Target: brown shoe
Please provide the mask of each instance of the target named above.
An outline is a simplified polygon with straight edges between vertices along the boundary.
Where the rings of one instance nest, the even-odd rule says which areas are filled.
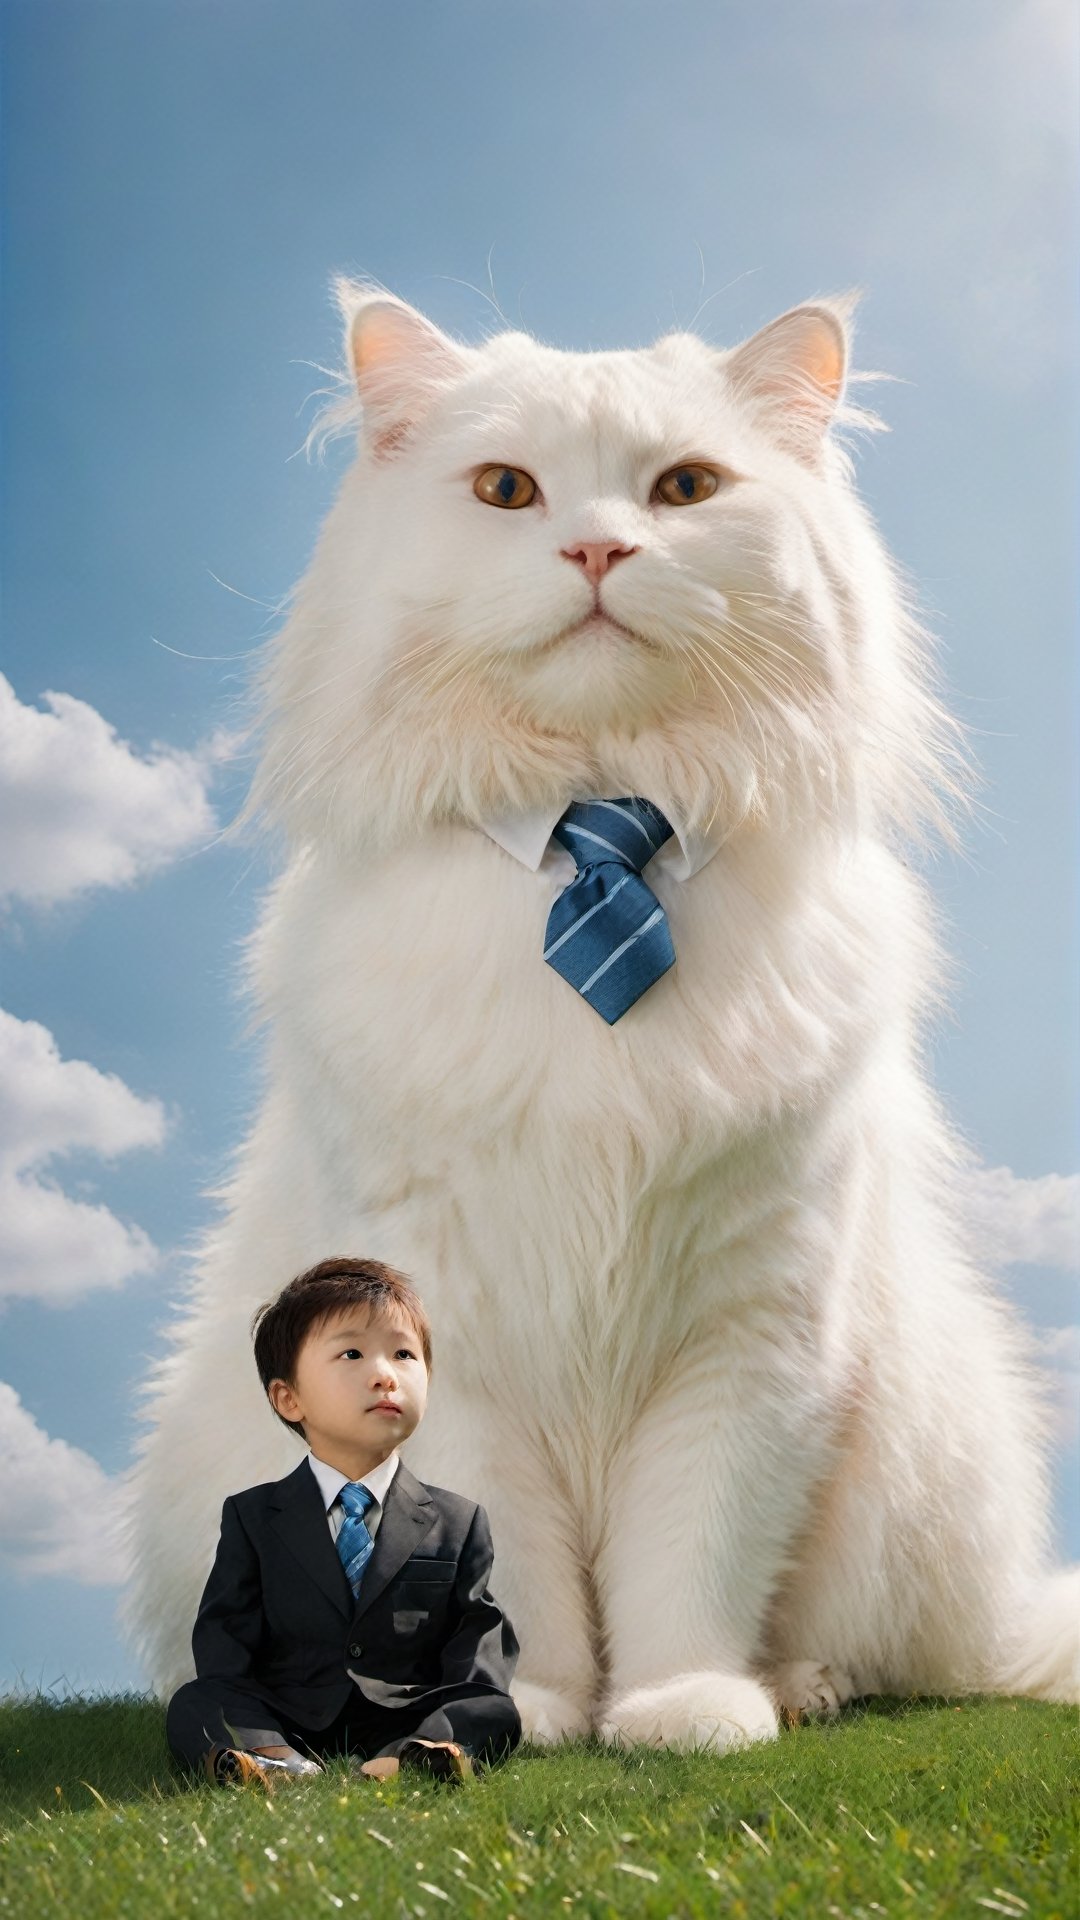
[[[402,1769],[411,1768],[452,1784],[461,1784],[473,1778],[474,1772],[470,1757],[457,1742],[435,1742],[413,1737],[399,1748],[399,1761]]]
[[[204,1764],[207,1776],[214,1785],[245,1785],[257,1784],[269,1789],[269,1777],[255,1756],[241,1749],[223,1748],[213,1748],[207,1756]]]
[[[206,1771],[214,1784],[259,1785],[269,1791],[280,1779],[318,1776],[324,1770],[315,1762],[295,1753],[285,1757],[275,1757],[232,1748],[214,1748],[206,1758]]]

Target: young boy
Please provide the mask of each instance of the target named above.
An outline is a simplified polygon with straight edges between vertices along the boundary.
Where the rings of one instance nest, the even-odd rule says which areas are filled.
[[[424,1414],[431,1360],[430,1329],[421,1301],[404,1276],[376,1261],[329,1259],[296,1277],[255,1319],[255,1359],[272,1408],[311,1451],[290,1476],[234,1495],[224,1503],[220,1541],[192,1634],[197,1677],[174,1694],[167,1713],[167,1739],[178,1759],[218,1781],[319,1773],[318,1757],[346,1752],[362,1760],[361,1773],[382,1779],[408,1765],[451,1780],[468,1776],[473,1758],[489,1763],[513,1750],[520,1737],[520,1720],[507,1690],[519,1648],[513,1629],[487,1588],[493,1549],[485,1511],[467,1498],[417,1481],[397,1453]]]

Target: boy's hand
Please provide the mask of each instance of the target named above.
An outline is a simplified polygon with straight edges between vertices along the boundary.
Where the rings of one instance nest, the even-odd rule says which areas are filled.
[[[363,1763],[359,1770],[361,1774],[370,1778],[382,1780],[395,1776],[399,1770],[399,1759],[395,1756],[385,1756],[372,1759]]]

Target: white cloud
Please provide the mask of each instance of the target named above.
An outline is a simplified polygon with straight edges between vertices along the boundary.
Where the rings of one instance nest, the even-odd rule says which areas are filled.
[[[1073,1271],[1080,1268],[1080,1175],[1063,1176],[1052,1174],[1026,1180],[1017,1176],[1007,1167],[977,1169],[968,1176],[969,1219],[981,1246],[994,1264],[1024,1264]]]
[[[232,737],[220,733],[195,753],[157,745],[144,757],[123,741],[95,708],[67,694],[47,691],[42,697],[47,711],[21,704],[7,680],[0,674],[0,809],[7,823],[0,849],[0,900],[16,897],[47,906],[98,886],[125,886],[209,838],[216,826],[207,791],[215,770],[232,749]]]
[[[118,1585],[126,1576],[126,1556],[121,1533],[122,1482],[112,1479],[90,1455],[64,1441],[51,1437],[38,1425],[11,1386],[0,1381],[0,1565],[23,1576],[60,1575],[84,1585]]]
[[[1039,1338],[1040,1356],[1044,1365],[1056,1371],[1080,1375],[1080,1326],[1074,1325],[1041,1331]]]
[[[84,1061],[62,1059],[52,1034],[40,1024],[21,1021],[0,1008],[0,1297],[31,1297],[54,1304],[67,1302],[97,1287],[116,1287],[135,1275],[152,1271],[160,1257],[151,1240],[139,1227],[122,1222],[104,1205],[71,1198],[50,1179],[48,1165],[55,1158],[74,1151],[89,1151],[107,1160],[136,1149],[159,1147],[165,1138],[166,1118],[160,1101],[139,1097],[115,1075],[103,1073]]]

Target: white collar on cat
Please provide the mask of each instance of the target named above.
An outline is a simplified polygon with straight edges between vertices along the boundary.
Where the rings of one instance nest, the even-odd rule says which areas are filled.
[[[490,839],[531,871],[549,873],[557,878],[572,879],[577,868],[572,855],[557,842],[552,842],[551,836],[562,810],[557,808],[542,812],[509,813],[484,819],[483,830]],[[722,835],[718,829],[710,835],[687,835],[673,819],[673,837],[662,846],[648,866],[664,867],[677,880],[688,880],[711,859],[722,843]]]

